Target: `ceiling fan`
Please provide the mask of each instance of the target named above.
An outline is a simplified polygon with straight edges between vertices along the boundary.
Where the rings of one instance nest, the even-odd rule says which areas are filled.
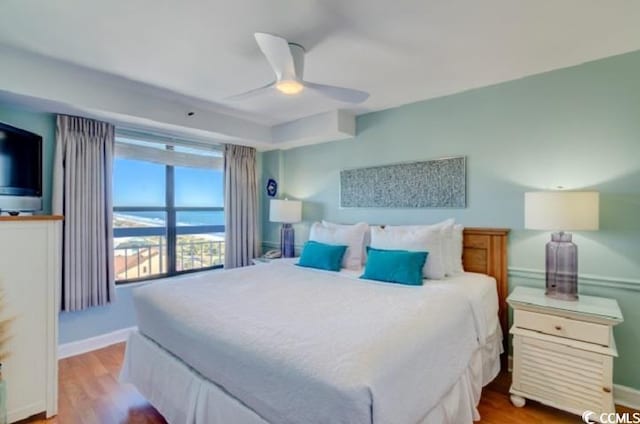
[[[340,101],[354,104],[363,102],[369,97],[369,93],[352,89],[313,83],[303,80],[304,59],[305,49],[300,45],[292,43],[281,37],[265,33],[255,33],[255,38],[259,47],[269,62],[276,76],[276,80],[265,86],[251,90],[247,92],[229,97],[226,100],[243,100],[266,93],[275,89],[286,95],[296,95],[305,90],[311,90],[333,99]]]

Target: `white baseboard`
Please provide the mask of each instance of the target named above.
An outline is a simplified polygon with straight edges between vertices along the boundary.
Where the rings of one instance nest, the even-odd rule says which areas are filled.
[[[614,384],[614,399],[616,404],[631,408],[633,409],[640,410],[640,390],[625,386]]]
[[[21,407],[20,409],[7,411],[7,422],[11,423],[22,420],[45,411],[46,407],[43,402],[37,402]]]
[[[86,339],[68,343],[62,344],[58,346],[58,359],[63,359],[69,357],[78,355],[118,343],[126,341],[130,333],[137,330],[137,327],[133,327],[125,328],[108,333]]]
[[[625,386],[616,384],[614,384],[614,400],[615,404],[638,410],[640,410],[640,390]],[[508,357],[508,372],[512,372],[513,357],[510,354]]]

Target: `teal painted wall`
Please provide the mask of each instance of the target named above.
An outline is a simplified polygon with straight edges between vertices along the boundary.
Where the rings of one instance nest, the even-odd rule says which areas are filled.
[[[53,175],[53,158],[55,150],[55,134],[56,128],[55,115],[44,113],[38,113],[14,108],[4,104],[0,103],[0,122],[32,132],[42,136],[43,140],[43,210],[46,214],[51,213],[51,199]]]
[[[116,301],[109,305],[76,312],[63,312],[59,314],[59,343],[67,343],[92,337],[136,325],[131,292],[132,286],[116,287]],[[18,108],[5,104],[0,104],[0,122],[1,122],[33,132],[43,136],[43,204],[45,213],[51,213],[51,196],[53,176],[53,161],[55,149],[56,118],[54,114],[35,112]]]
[[[132,289],[136,286],[149,283],[141,283],[127,286],[116,286],[116,296],[115,301],[108,305],[90,308],[82,311],[70,312],[61,312],[59,315],[59,344],[63,344],[86,339],[137,325],[136,317],[133,302]]]
[[[263,185],[270,176],[279,179],[281,195],[304,200],[303,222],[295,227],[298,245],[306,240],[310,222],[320,219],[349,223],[360,221],[383,224],[430,223],[452,216],[467,226],[494,226],[511,228],[509,253],[510,285],[543,286],[544,246],[549,237],[548,233],[523,230],[523,200],[525,191],[564,187],[570,189],[593,189],[601,192],[601,222],[599,231],[578,233],[574,238],[580,249],[580,272],[593,277],[583,281],[580,292],[618,298],[626,319],[616,330],[620,358],[616,361],[615,382],[640,389],[640,369],[635,361],[640,355],[640,260],[640,77],[640,51],[628,54],[449,96],[358,117],[358,136],[352,139],[282,151],[267,152],[263,156]],[[467,209],[340,209],[338,203],[340,169],[442,157],[462,154],[467,157],[468,205]],[[263,210],[263,247],[277,246],[279,226],[269,222],[266,201]]]

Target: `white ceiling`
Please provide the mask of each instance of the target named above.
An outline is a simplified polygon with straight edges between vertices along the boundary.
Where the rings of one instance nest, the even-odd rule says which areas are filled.
[[[325,112],[345,109],[359,114],[462,91],[640,49],[640,0],[420,0],[416,1],[346,0],[109,0],[1,0],[0,5],[0,43],[13,51],[27,52],[73,65],[87,74],[96,71],[167,91],[164,97],[247,120],[268,127]],[[226,97],[266,84],[273,79],[272,71],[256,45],[252,34],[257,31],[274,33],[306,47],[305,80],[359,89],[372,93],[368,101],[355,107],[306,93],[298,97],[273,96],[242,102],[224,102]],[[0,90],[17,91],[4,86],[0,76]]]

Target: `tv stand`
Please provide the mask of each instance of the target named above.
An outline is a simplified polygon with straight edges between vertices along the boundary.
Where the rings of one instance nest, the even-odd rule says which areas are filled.
[[[8,211],[7,213],[11,216],[19,216],[20,212],[18,211]]]
[[[0,223],[5,222],[11,222],[34,221],[62,221],[63,217],[59,215],[30,215],[21,213],[19,216],[11,216],[5,211],[0,217]]]

